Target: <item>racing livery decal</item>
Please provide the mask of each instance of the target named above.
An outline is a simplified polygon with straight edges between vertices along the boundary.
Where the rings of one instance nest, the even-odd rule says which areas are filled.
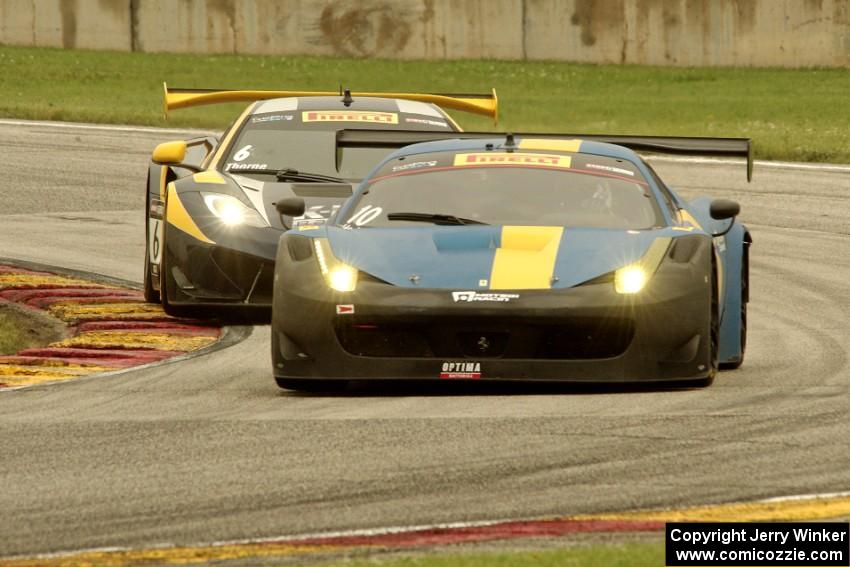
[[[473,166],[512,166],[535,167],[544,167],[570,169],[571,157],[567,156],[552,154],[493,152],[486,153],[461,153],[456,155],[453,163],[454,167]]]
[[[475,291],[454,291],[452,295],[454,302],[509,302],[520,297],[519,294],[480,293]],[[480,283],[480,285],[486,285],[486,283]],[[486,280],[481,280],[481,282],[486,282]]]
[[[449,126],[446,122],[442,121],[432,120],[417,118],[405,118],[405,122],[441,127],[445,128],[449,128]]]
[[[481,366],[480,362],[444,362],[439,376],[442,379],[481,379]]]
[[[303,111],[302,116],[302,122],[362,122],[369,123],[398,124],[398,113],[371,111]]]

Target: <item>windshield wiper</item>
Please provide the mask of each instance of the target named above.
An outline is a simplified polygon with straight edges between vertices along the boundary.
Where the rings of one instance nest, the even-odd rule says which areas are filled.
[[[345,179],[316,173],[306,172],[302,172],[292,168],[286,168],[282,169],[231,169],[226,172],[239,175],[252,174],[275,175],[279,181],[316,182],[323,183],[348,183]]]
[[[447,214],[435,214],[411,212],[395,212],[387,214],[387,219],[391,221],[409,221],[430,222],[440,225],[486,225],[487,223],[471,219],[463,218]]]

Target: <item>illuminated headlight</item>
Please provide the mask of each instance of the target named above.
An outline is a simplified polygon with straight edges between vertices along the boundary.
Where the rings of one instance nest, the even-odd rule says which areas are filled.
[[[229,195],[217,193],[201,193],[206,205],[213,214],[224,224],[228,226],[241,226],[264,227],[269,226],[259,213],[254,209],[248,206],[238,199]]]
[[[317,261],[321,272],[330,288],[336,291],[343,292],[350,292],[355,290],[357,284],[358,272],[356,269],[341,262],[333,254],[326,238],[316,238],[314,241]]]
[[[647,272],[640,266],[631,265],[622,268],[616,271],[614,281],[616,291],[621,294],[635,294],[642,290],[646,284],[648,280]]]
[[[655,239],[640,259],[625,266],[615,271],[614,276],[615,292],[622,294],[636,294],[642,290],[653,276],[667,253],[672,241],[671,237],[660,237]]]

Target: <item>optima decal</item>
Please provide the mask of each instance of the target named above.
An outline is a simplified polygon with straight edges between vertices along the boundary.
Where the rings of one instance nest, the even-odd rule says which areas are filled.
[[[362,122],[369,123],[398,124],[398,113],[377,112],[355,111],[303,111],[302,116],[302,122]]]
[[[442,379],[481,379],[481,366],[480,362],[444,362],[439,376]]]
[[[508,302],[514,299],[518,299],[521,295],[517,294],[481,293],[474,291],[457,291],[452,293],[452,295],[454,302]]]
[[[474,166],[503,166],[542,167],[570,169],[572,157],[552,154],[505,152],[489,152],[487,153],[465,153],[455,155],[453,164],[455,167]]]

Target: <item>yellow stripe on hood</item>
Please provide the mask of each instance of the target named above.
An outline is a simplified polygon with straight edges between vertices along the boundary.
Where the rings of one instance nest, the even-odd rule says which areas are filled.
[[[490,290],[547,289],[551,288],[553,273],[564,227],[504,226],[501,235],[501,245],[496,251],[490,281]]]

